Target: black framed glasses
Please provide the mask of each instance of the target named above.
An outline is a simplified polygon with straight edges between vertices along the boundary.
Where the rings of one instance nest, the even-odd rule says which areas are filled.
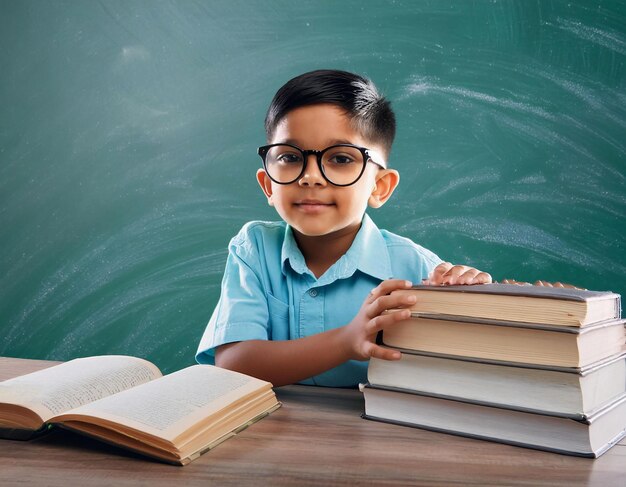
[[[290,184],[301,178],[305,171],[309,155],[315,155],[320,172],[327,181],[336,186],[349,186],[357,182],[364,172],[367,163],[372,162],[384,169],[386,165],[382,157],[375,151],[350,144],[339,144],[328,147],[320,151],[314,150],[305,150],[291,144],[268,144],[258,148],[258,154],[262,159],[264,168],[271,180],[278,184]]]

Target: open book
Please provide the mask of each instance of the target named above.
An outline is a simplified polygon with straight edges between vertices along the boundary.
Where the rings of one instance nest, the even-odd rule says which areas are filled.
[[[239,373],[207,365],[195,365],[165,376],[151,363],[139,358],[123,356],[99,356],[74,360],[36,372],[0,382],[0,437],[26,440],[55,424],[169,463],[184,465],[271,412],[280,406],[270,383]]]

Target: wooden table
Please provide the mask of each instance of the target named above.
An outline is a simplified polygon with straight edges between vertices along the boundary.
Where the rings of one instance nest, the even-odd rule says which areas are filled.
[[[232,485],[458,485],[573,486],[577,485],[626,486],[626,444],[624,440],[599,459],[593,460],[554,454],[365,420],[360,417],[363,410],[363,400],[359,391],[301,386],[288,386],[276,389],[283,407],[185,467],[178,467],[157,463],[66,431],[58,431],[28,442],[0,440],[0,485],[81,485]],[[0,358],[0,381],[53,365],[55,362]]]

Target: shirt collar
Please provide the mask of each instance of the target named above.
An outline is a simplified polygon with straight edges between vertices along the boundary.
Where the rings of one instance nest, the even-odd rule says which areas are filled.
[[[282,272],[286,275],[286,266],[288,265],[298,274],[312,274],[306,265],[304,258],[295,240],[295,239],[291,225],[286,225],[285,235],[282,246],[281,257]]]
[[[392,273],[389,255],[385,241],[379,229],[366,213],[362,221],[361,227],[348,251],[318,280],[317,285],[326,285],[338,279],[350,277],[357,270],[381,280],[389,279]],[[292,270],[299,274],[307,274],[314,277],[306,265],[304,258],[295,240],[292,228],[287,224],[281,255],[282,271],[286,275],[286,265],[290,266]]]

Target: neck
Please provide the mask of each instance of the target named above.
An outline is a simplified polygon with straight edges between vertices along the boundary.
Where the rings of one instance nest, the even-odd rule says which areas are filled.
[[[360,228],[361,223],[359,223],[325,235],[317,236],[307,236],[293,229],[295,239],[308,267],[313,273],[318,278],[345,254],[352,244]]]

